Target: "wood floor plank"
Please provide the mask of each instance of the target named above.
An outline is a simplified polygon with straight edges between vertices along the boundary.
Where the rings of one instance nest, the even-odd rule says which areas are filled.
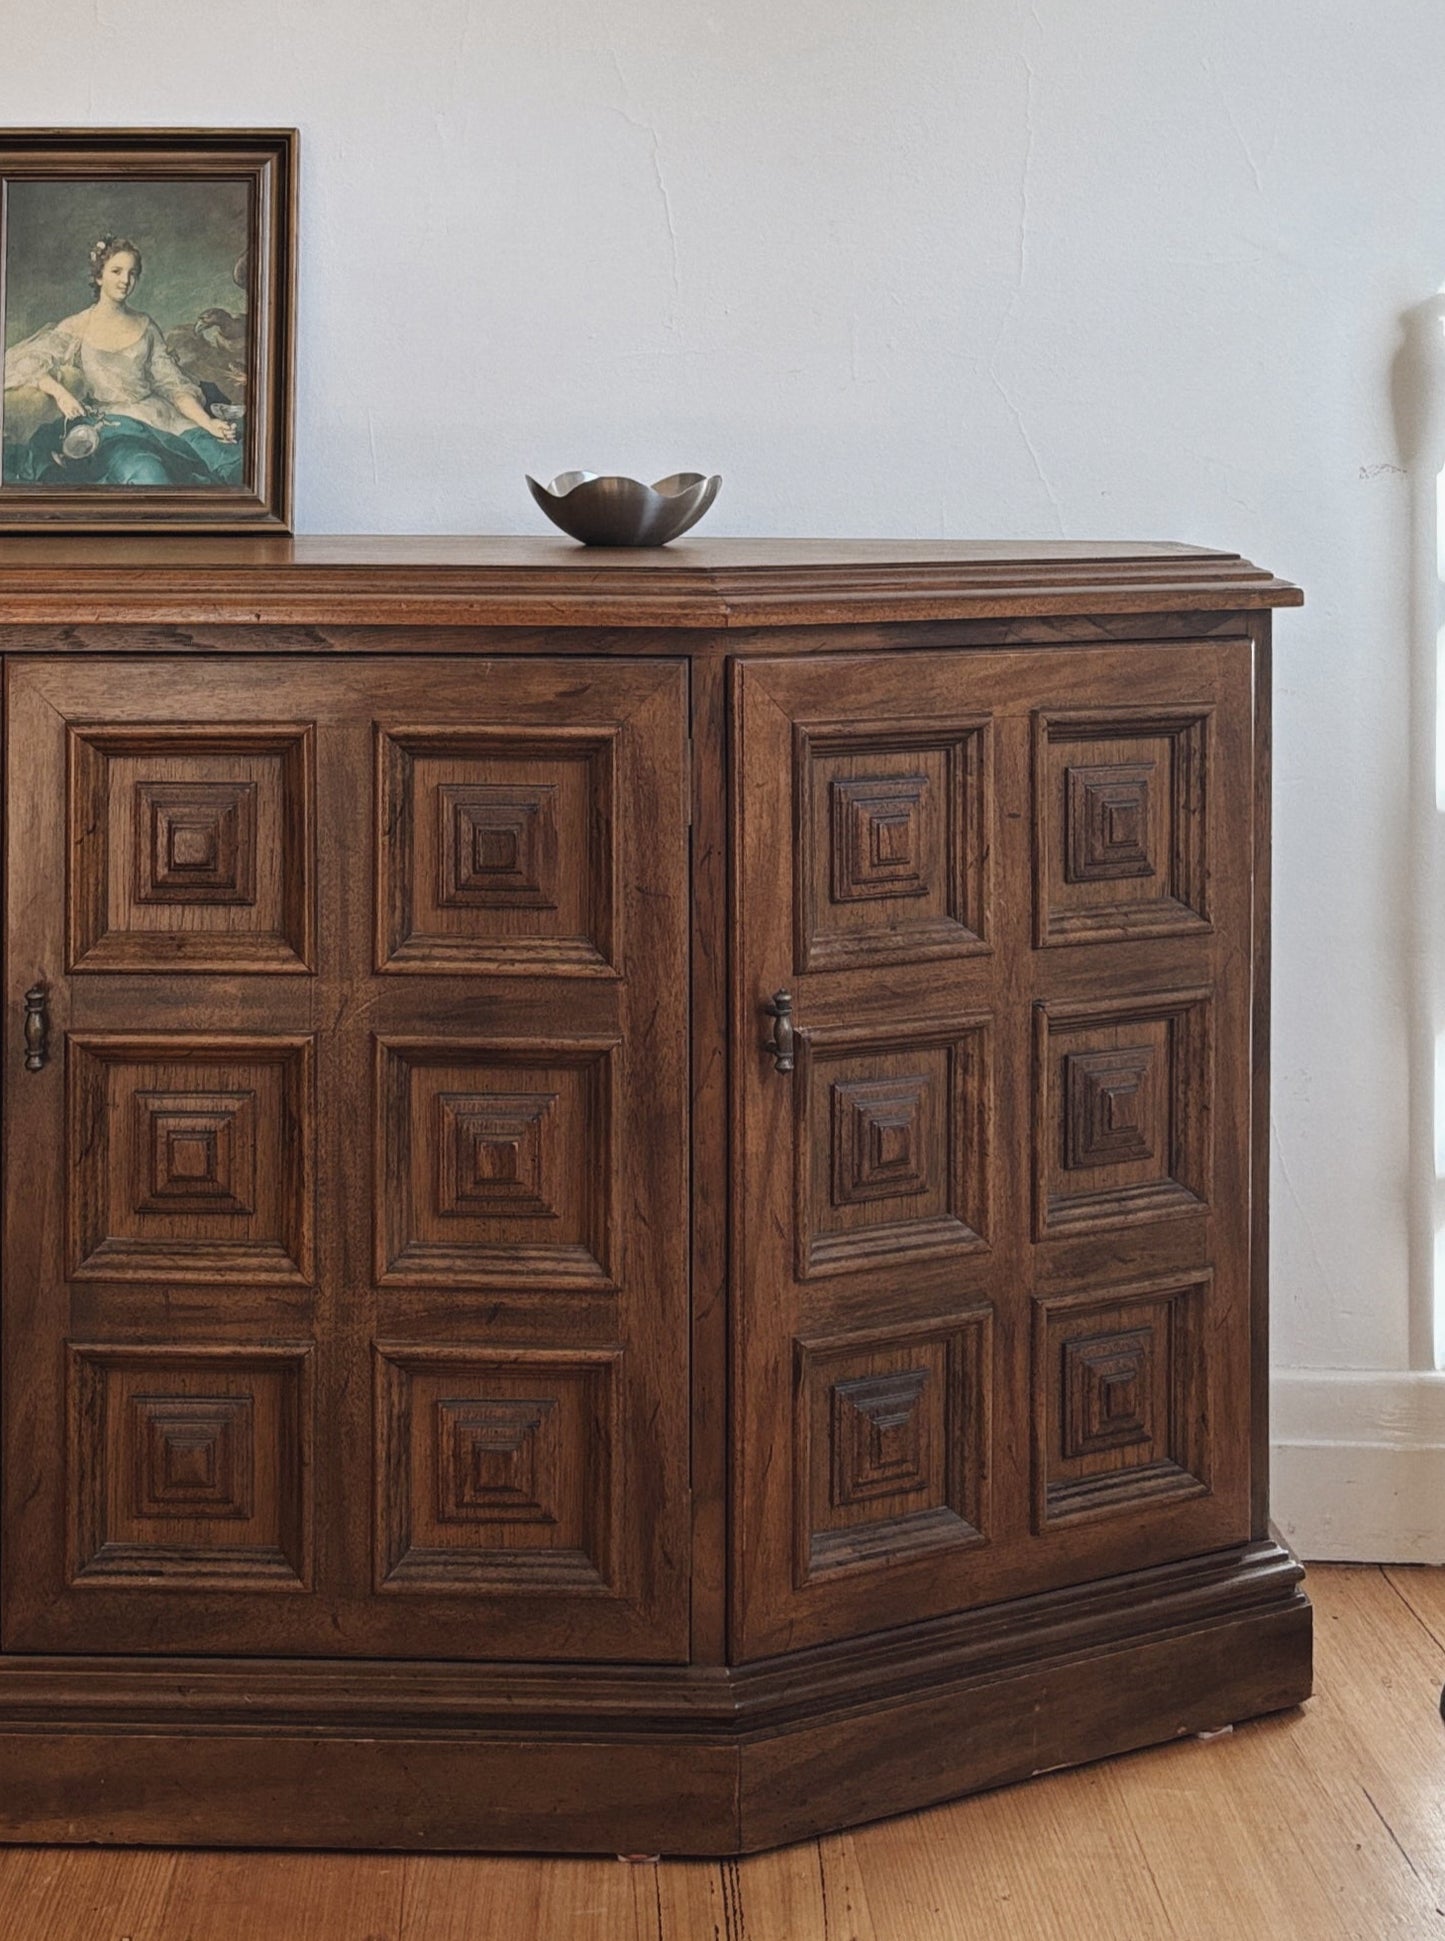
[[[149,1850],[43,1848],[0,1848],[0,1933],[9,1941],[42,1936],[44,1941],[162,1941],[163,1916],[178,1856],[170,1851]]]
[[[747,1858],[734,1863],[724,1863],[725,1874],[731,1872],[734,1891],[731,1902],[729,1941],[812,1941],[834,1941],[826,1926],[822,1871],[816,1840]]]
[[[178,1855],[156,1941],[281,1941],[281,1937],[305,1937],[305,1941],[400,1941],[405,1857],[401,1855],[190,1851]]]
[[[879,1941],[879,1933],[872,1916],[863,1869],[859,1865],[855,1835],[851,1832],[828,1837],[818,1843],[822,1878],[827,1941]]]
[[[1039,1780],[860,1830],[853,1835],[852,1858],[877,1941],[1037,1941],[1058,1936],[1078,1941],[1086,1911],[1098,1909],[1107,1922],[1097,1933],[1137,1941],[1173,1941],[1175,1932],[1143,1860],[1128,1815],[1120,1806],[1109,1767],[1101,1766]]]
[[[1445,1675],[1445,1649],[1390,1586],[1378,1587],[1384,1573],[1371,1569],[1343,1569],[1320,1575],[1316,1590],[1316,1645],[1320,1685],[1328,1700],[1311,1724],[1320,1746],[1309,1753],[1315,1767],[1333,1783],[1358,1792],[1428,1893],[1437,1931],[1445,1932],[1445,1737],[1438,1711],[1441,1682]]]
[[[1317,1698],[1303,1711],[1245,1725],[1227,1739],[1183,1745],[1115,1764],[1113,1769],[1167,1903],[1191,1941],[1233,1941],[1238,1935],[1299,1933],[1321,1941],[1368,1941],[1445,1932],[1431,1887],[1403,1852],[1367,1792],[1371,1755],[1351,1721],[1352,1706],[1367,1703],[1379,1638],[1369,1616],[1392,1631],[1419,1629],[1387,1612],[1390,1593],[1376,1573],[1318,1572],[1311,1576],[1317,1616]],[[1396,1743],[1392,1732],[1379,1737],[1388,1758]]]
[[[1434,1910],[1362,1798],[1329,1787],[1307,1768],[1280,1728],[1261,1723],[1241,1728],[1232,1742],[1169,1750],[1140,1771],[1143,1760],[1130,1761],[1115,1776],[1177,1933],[1186,1941],[1237,1941],[1237,1936],[1309,1936],[1311,1941],[1384,1941],[1384,1937],[1423,1934]]]
[[[544,1859],[468,1856],[412,1856],[407,1858],[400,1941],[546,1941],[576,1936],[578,1941],[660,1941],[657,1868],[610,1859]]]
[[[731,1941],[727,1918],[727,1898],[722,1868],[718,1861],[694,1862],[662,1862],[655,1870],[659,1912],[660,1941]]]
[[[1383,1566],[1383,1574],[1386,1581],[1440,1646],[1445,1650],[1445,1568],[1411,1565]]]

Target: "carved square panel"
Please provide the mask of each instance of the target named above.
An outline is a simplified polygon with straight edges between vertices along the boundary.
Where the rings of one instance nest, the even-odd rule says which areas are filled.
[[[1041,711],[1034,716],[1036,943],[1042,946],[1192,933],[1208,929],[1208,753],[1211,715],[1208,709],[1168,714],[1124,708],[1105,714]]]
[[[1209,1475],[1206,1322],[1209,1276],[1202,1274],[1129,1287],[1077,1292],[1035,1300],[1034,1378],[1036,1527],[1040,1529],[1086,1517],[1123,1513],[1206,1493]]]
[[[438,1520],[445,1523],[475,1519],[495,1521],[518,1520],[541,1525],[557,1523],[554,1454],[547,1421],[558,1404],[554,1395],[535,1397],[492,1397],[484,1400],[442,1399],[435,1404],[437,1436]]]
[[[69,1533],[72,1585],[148,1589],[300,1590],[310,1588],[310,1347],[169,1348],[110,1345],[73,1347],[69,1352]]]
[[[794,756],[798,844],[795,966],[798,972],[844,970],[871,964],[919,962],[987,951],[987,880],[991,817],[987,722],[973,719],[863,729],[810,725],[795,730]]]
[[[617,729],[497,728],[377,728],[377,968],[435,974],[538,972],[557,975],[616,975],[621,962],[616,889],[615,771]]]
[[[135,1125],[132,1142],[137,1170],[133,1202],[136,1212],[202,1213],[250,1216],[256,1211],[255,1094],[248,1091],[205,1093],[140,1091],[133,1094]]]
[[[618,1041],[611,1038],[531,1043],[378,1041],[379,1112],[374,1188],[378,1279],[387,1284],[422,1284],[446,1289],[557,1287],[606,1292],[614,1287],[616,1199],[613,1088]]]
[[[1063,1059],[1065,1168],[1073,1171],[1134,1161],[1149,1162],[1155,1155],[1154,1141],[1168,1126],[1169,1099],[1158,1096],[1165,1062],[1155,1056],[1152,1042],[1110,1050],[1068,1052]]]
[[[832,900],[839,904],[880,896],[927,896],[929,887],[922,874],[922,847],[925,801],[930,784],[926,773],[880,777],[834,778],[832,782]]]
[[[990,1310],[984,1308],[923,1324],[801,1341],[797,1344],[795,1514],[795,1578],[799,1587],[841,1571],[881,1569],[915,1554],[976,1544],[984,1540],[989,1433]]]
[[[176,1397],[132,1394],[128,1400],[136,1419],[130,1430],[137,1461],[134,1513],[137,1517],[166,1519],[199,1515],[207,1519],[249,1519],[254,1513],[252,1466],[254,1450],[253,1397],[246,1395]]]
[[[309,1282],[312,1278],[312,1042],[308,1037],[140,1036],[117,1034],[71,1037],[67,1044],[69,1274],[75,1279],[162,1282]]]
[[[1042,1240],[1201,1211],[1210,1197],[1212,1067],[1209,992],[1189,991],[1097,1002],[1042,1003],[1035,1006],[1035,1237]]]
[[[1127,877],[1152,877],[1156,872],[1149,845],[1151,826],[1151,779],[1157,789],[1156,764],[1152,762],[1068,766],[1066,770],[1065,828],[1068,844],[1064,875],[1069,883],[1104,882]]]
[[[938,1136],[932,1122],[932,1104],[927,1076],[917,1073],[902,1079],[837,1081],[832,1085],[833,1203],[840,1207],[872,1199],[899,1199],[924,1195],[929,1191],[929,1148]]]
[[[931,1375],[925,1366],[888,1374],[862,1376],[833,1383],[832,1393],[833,1503],[843,1508],[875,1497],[908,1494],[926,1487],[927,1477],[923,1430],[926,1415],[925,1394]]]
[[[441,826],[437,837],[441,866],[437,905],[447,908],[556,908],[557,848],[555,785],[539,784],[524,790],[488,784],[442,784],[435,791]]]
[[[991,1124],[990,1033],[986,1018],[882,1029],[829,1028],[800,1032],[795,1101],[797,1272],[803,1278],[865,1269],[882,1262],[980,1250],[987,1246]]]
[[[69,831],[72,862],[68,922],[68,966],[82,972],[163,972],[304,973],[312,968],[313,729],[308,725],[73,727],[68,732]]]
[[[377,1348],[376,1581],[378,1590],[560,1592],[592,1595],[612,1588],[617,1539],[614,1482],[618,1453],[620,1351],[609,1349],[566,1351],[386,1346]]]
[[[546,1180],[555,1173],[551,1137],[559,1095],[555,1093],[472,1094],[437,1093],[437,1138],[442,1171],[438,1210],[442,1215],[555,1219],[557,1211],[547,1196]]]
[[[1154,1441],[1153,1392],[1149,1377],[1153,1338],[1152,1328],[1065,1339],[1063,1346],[1064,1401],[1062,1454],[1069,1459],[1101,1450]]]
[[[182,784],[137,783],[135,896],[141,903],[231,903],[253,905],[255,901],[257,803],[255,782],[198,782]]]

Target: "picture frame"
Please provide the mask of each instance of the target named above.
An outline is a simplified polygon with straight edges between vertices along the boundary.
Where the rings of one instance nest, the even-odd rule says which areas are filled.
[[[286,533],[291,531],[298,136],[294,129],[0,130],[0,341],[5,383],[0,398],[0,531]]]

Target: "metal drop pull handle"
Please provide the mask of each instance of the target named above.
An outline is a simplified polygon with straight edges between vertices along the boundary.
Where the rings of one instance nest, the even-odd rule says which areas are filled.
[[[25,1068],[32,1072],[41,1070],[47,1064],[49,1027],[48,1006],[48,988],[42,983],[38,983],[26,993],[24,1025]]]
[[[773,1034],[764,1044],[763,1049],[774,1057],[776,1072],[784,1075],[794,1070],[795,1035],[792,1017],[792,994],[784,989],[776,992],[765,1008],[765,1013],[775,1021]]]

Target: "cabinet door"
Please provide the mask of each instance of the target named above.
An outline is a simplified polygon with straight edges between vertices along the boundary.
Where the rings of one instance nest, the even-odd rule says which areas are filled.
[[[685,682],[677,664],[455,659],[37,661],[9,668],[4,1367],[4,1643],[10,1649],[676,1659],[687,1650]],[[49,1013],[44,1063],[28,1069],[22,1021],[33,988]]]
[[[1250,1315],[1251,647],[1238,641],[1146,647],[867,656],[740,664],[734,677],[738,974],[735,1458],[739,1477],[734,1626],[742,1656],[763,1655],[1202,1552],[1249,1536]],[[794,1070],[766,1052],[769,1002],[784,987],[793,999]]]

